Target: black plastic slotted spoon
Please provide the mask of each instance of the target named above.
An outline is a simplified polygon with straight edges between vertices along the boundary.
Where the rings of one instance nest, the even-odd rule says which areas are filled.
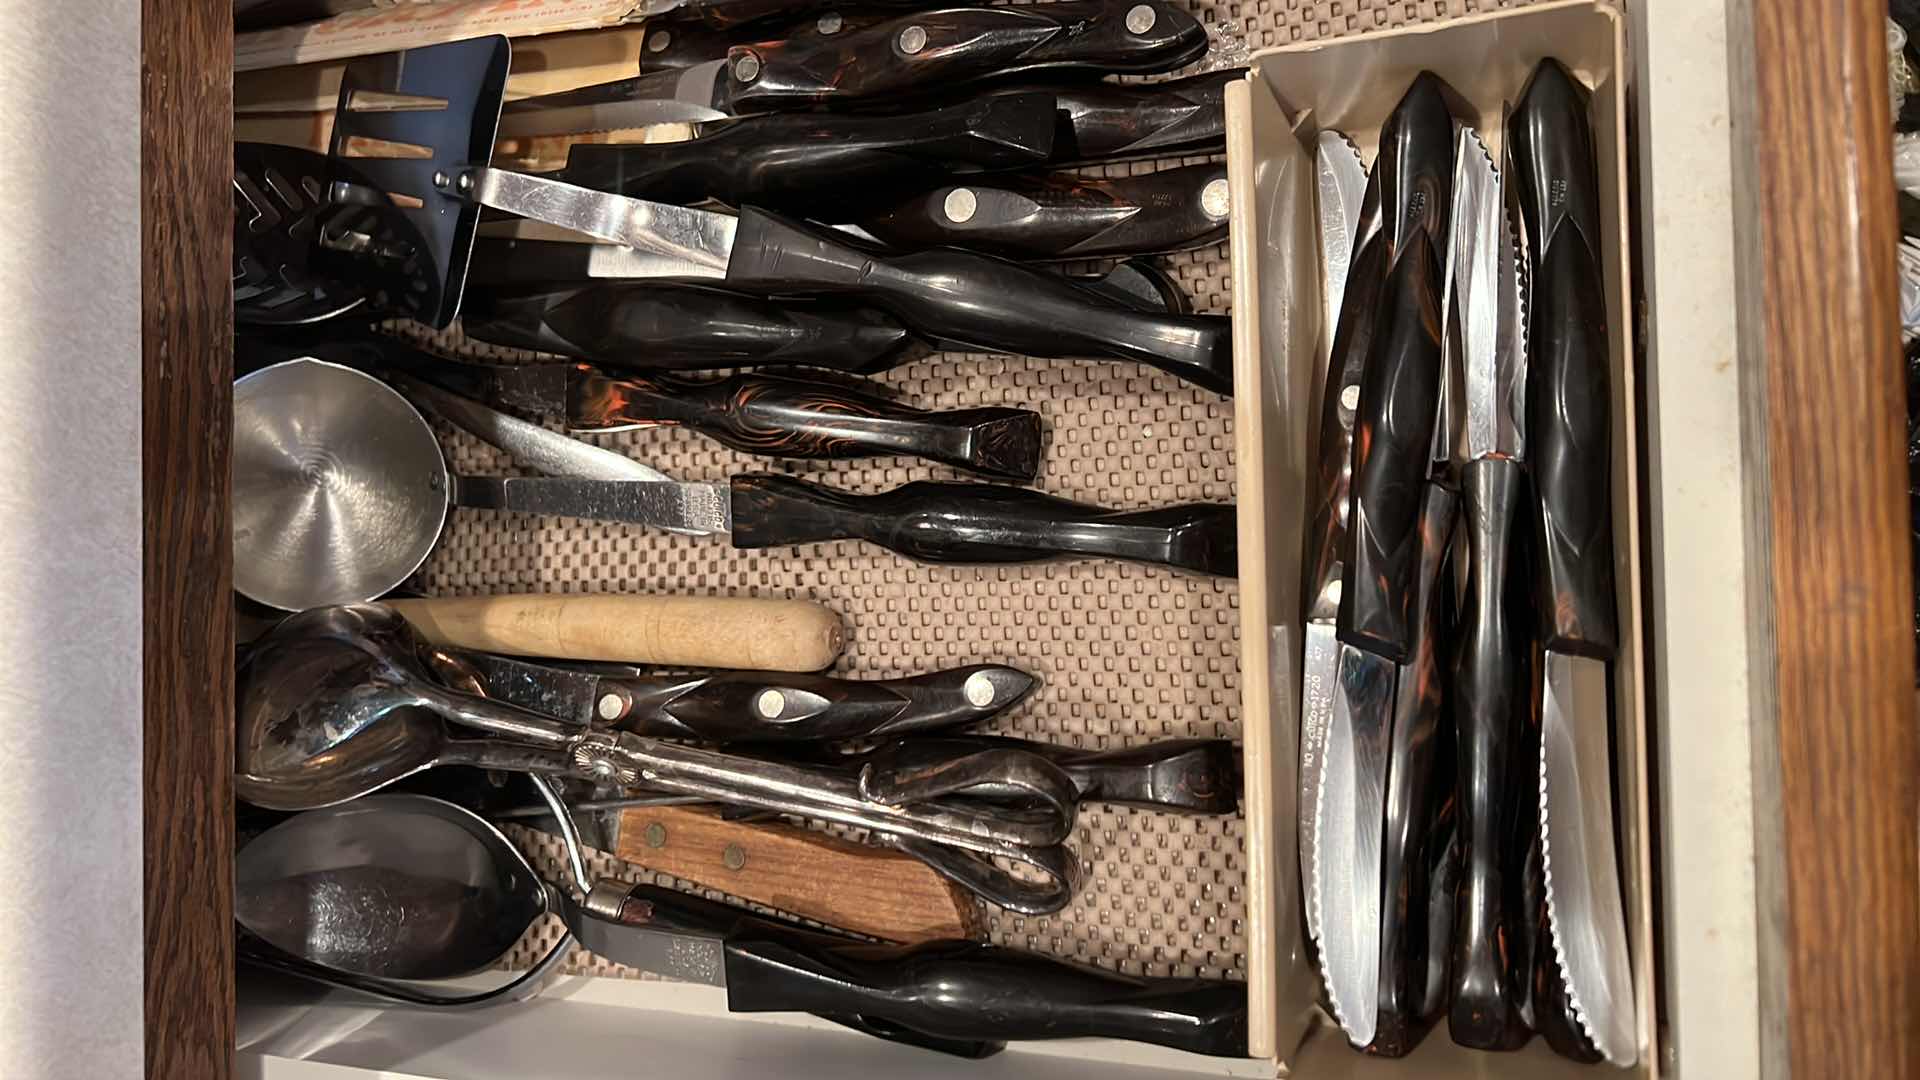
[[[842,234],[805,225],[748,205],[735,215],[654,203],[489,167],[510,47],[506,37],[493,37],[426,47],[350,63],[343,78],[332,143],[332,155],[364,173],[375,188],[398,195],[393,212],[416,222],[427,243],[420,256],[404,263],[406,295],[436,298],[438,304],[421,303],[418,320],[442,327],[456,312],[481,205],[623,245],[648,257],[644,278],[693,278],[760,295],[848,295],[884,311],[924,337],[985,351],[1053,358],[1099,357],[1143,362],[1219,393],[1232,393],[1231,328],[1227,317],[1142,312],[1054,274],[962,249],[940,248],[903,255],[880,254],[851,243]]]

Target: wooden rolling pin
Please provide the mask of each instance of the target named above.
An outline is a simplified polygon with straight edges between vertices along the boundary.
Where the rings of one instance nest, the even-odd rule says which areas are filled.
[[[846,643],[840,614],[822,604],[803,600],[631,595],[558,595],[526,594],[459,598],[397,599],[387,601],[433,644],[505,654],[667,666],[809,672],[832,665]]]
[[[979,907],[969,894],[908,855],[777,822],[730,822],[711,811],[674,807],[621,810],[614,854],[625,861],[831,926],[891,941],[908,942],[975,937],[981,928]]]

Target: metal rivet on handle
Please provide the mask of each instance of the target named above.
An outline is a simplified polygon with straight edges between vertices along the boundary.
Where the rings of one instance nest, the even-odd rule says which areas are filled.
[[[662,30],[648,37],[647,47],[649,51],[656,53],[664,51],[671,42],[671,32]]]
[[[983,708],[991,704],[996,696],[996,689],[990,676],[984,672],[976,672],[964,682],[963,691],[968,702],[976,708]]]
[[[1349,412],[1357,410],[1361,388],[1356,384],[1345,386],[1341,391],[1340,402],[1341,407]]]
[[[736,80],[743,83],[749,83],[755,80],[761,71],[761,64],[757,56],[751,53],[747,53],[736,60],[733,67],[733,74]]]
[[[444,188],[450,185],[450,177],[443,171],[436,171],[432,179],[436,188]],[[344,187],[344,184],[336,184],[336,190]],[[335,201],[341,201],[337,196]]]
[[[783,713],[786,704],[784,695],[779,689],[767,689],[756,697],[756,709],[763,718],[770,719],[778,718]]]
[[[1157,12],[1151,4],[1139,4],[1129,9],[1125,17],[1125,26],[1131,32],[1137,35],[1144,34],[1151,30],[1157,21]]]
[[[836,12],[829,12],[820,16],[817,22],[817,29],[821,34],[830,35],[838,33],[845,25],[842,16]]]
[[[1210,181],[1205,185],[1201,194],[1201,208],[1208,217],[1217,220],[1227,217],[1230,209],[1228,180],[1221,176]]]
[[[911,25],[902,30],[898,37],[898,45],[901,51],[909,55],[917,54],[926,46],[928,39],[927,31],[920,25]]]
[[[742,869],[746,865],[747,857],[743,848],[737,843],[727,845],[723,852],[723,863],[728,869],[737,871]]]
[[[644,839],[647,846],[651,848],[659,848],[664,847],[667,837],[665,826],[658,822],[648,824],[644,832]]]
[[[458,176],[455,182],[456,189],[463,193],[471,192],[475,182],[472,173],[463,173]]]
[[[953,223],[965,223],[973,217],[977,209],[977,197],[970,188],[960,187],[949,191],[943,203],[943,213]]]
[[[607,692],[600,697],[597,703],[597,712],[600,719],[607,721],[617,720],[625,713],[626,703],[619,694],[612,692]]]

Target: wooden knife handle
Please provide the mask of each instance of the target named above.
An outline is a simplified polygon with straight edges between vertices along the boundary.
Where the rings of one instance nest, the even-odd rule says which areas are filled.
[[[983,928],[979,907],[967,892],[912,856],[785,824],[729,822],[710,811],[664,807],[623,810],[615,854],[623,860],[795,915],[856,933],[904,943],[972,937]]]
[[[682,667],[708,667],[813,672],[831,665],[845,645],[845,632],[838,612],[812,601],[742,597],[524,594],[480,597],[393,600],[388,602],[433,644],[509,654]]]

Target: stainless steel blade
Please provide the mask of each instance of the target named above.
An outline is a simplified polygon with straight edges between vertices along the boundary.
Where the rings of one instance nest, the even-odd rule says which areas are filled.
[[[1316,142],[1319,220],[1322,266],[1325,337],[1330,343],[1337,327],[1351,260],[1356,247],[1357,232],[1367,181],[1367,172],[1358,151],[1344,134],[1336,131],[1322,131]]]
[[[673,276],[725,278],[738,220],[730,215],[630,198],[528,174],[490,168],[471,168],[449,179],[452,188],[477,203],[672,260],[678,271]]]
[[[546,474],[604,481],[633,481],[672,482],[672,478],[647,465],[619,453],[596,446],[509,415],[413,377],[395,375],[389,381],[414,404],[513,456],[518,463]]]
[[[709,533],[731,532],[731,495],[727,484],[632,482],[562,477],[494,478],[459,477],[456,482],[455,501],[460,506],[582,518]]]
[[[1503,422],[1498,341],[1502,328],[1498,269],[1504,248],[1502,180],[1476,131],[1463,125],[1457,138],[1446,292],[1455,339],[1450,348],[1449,386],[1463,406],[1454,413],[1453,458],[1459,463],[1496,453],[1513,453],[1511,425]]]
[[[601,677],[590,673],[544,665],[490,653],[460,650],[457,657],[480,674],[487,696],[546,715],[588,726],[596,720],[601,690]]]
[[[475,284],[492,283],[500,274],[488,272],[495,262],[511,261],[514,281],[605,279],[698,278],[712,275],[700,262],[640,251],[620,244],[600,242],[594,238],[556,225],[517,218],[484,223],[478,229],[471,274]],[[571,248],[513,245],[509,241],[551,241],[567,244]]]
[[[715,107],[717,82],[725,76],[726,60],[717,59],[685,68],[587,86],[571,91],[534,96],[507,103],[502,109],[498,131],[500,137],[526,137],[629,129],[658,124],[694,123],[724,118],[730,114]]]
[[[1638,1059],[1633,992],[1613,829],[1611,756],[1609,750],[1608,668],[1604,661],[1547,652],[1543,697],[1539,804],[1547,907],[1555,959],[1568,992],[1569,1010],[1587,1038],[1611,1064],[1628,1067]]]
[[[1524,456],[1526,443],[1525,396],[1528,362],[1529,306],[1528,299],[1532,265],[1528,250],[1528,239],[1515,185],[1505,185],[1502,221],[1505,248],[1500,267],[1501,320],[1496,367],[1502,385],[1506,388],[1500,402],[1512,427],[1513,456]],[[1502,173],[1508,176],[1514,175],[1510,139],[1503,146]],[[1510,103],[1503,104],[1502,131],[1509,131]]]
[[[593,912],[556,889],[557,903],[564,922],[583,947],[603,958],[677,981],[717,986],[726,986],[723,937],[716,933],[635,925]]]
[[[1299,754],[1297,821],[1300,872],[1310,901],[1305,905],[1308,933],[1316,948],[1321,948],[1318,851],[1319,808],[1324,778],[1326,742],[1336,700],[1340,649],[1335,622],[1331,618],[1311,620],[1306,624]]]
[[[1324,752],[1324,778],[1317,801],[1318,837],[1315,851],[1316,871],[1308,902],[1320,904],[1321,964],[1335,1017],[1354,1046],[1366,1046],[1376,1034],[1379,995],[1381,864],[1385,795],[1397,669],[1391,661],[1342,643],[1337,683]]]

